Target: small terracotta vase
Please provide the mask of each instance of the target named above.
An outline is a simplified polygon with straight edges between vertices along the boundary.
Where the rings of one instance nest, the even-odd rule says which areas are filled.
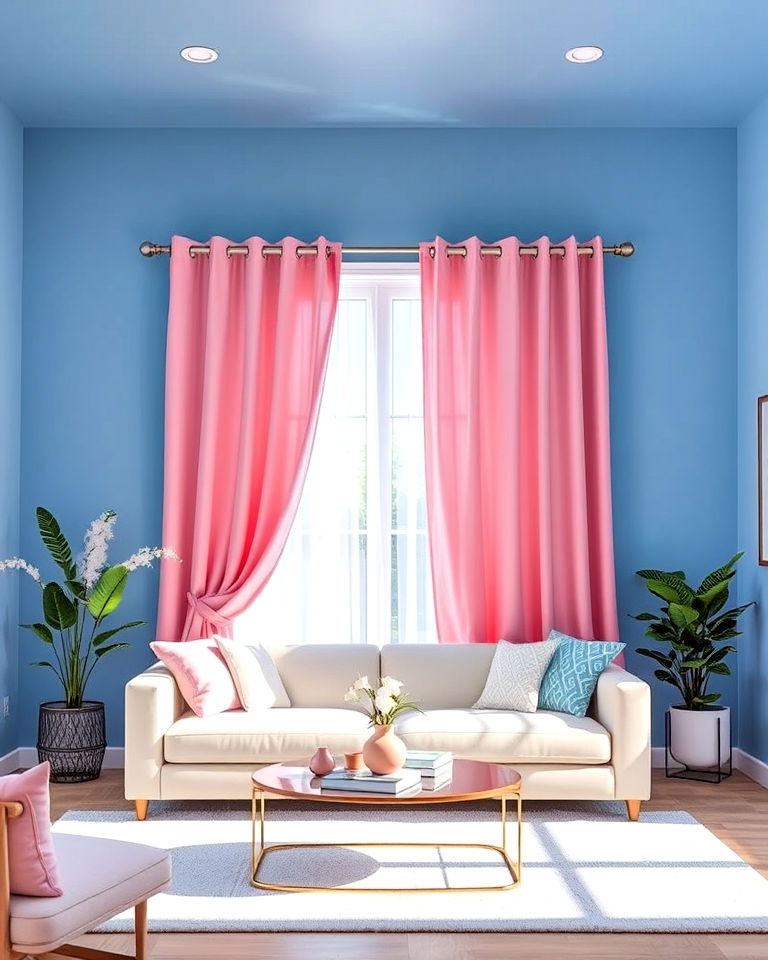
[[[402,740],[396,735],[391,725],[376,725],[373,733],[364,745],[362,753],[365,764],[373,773],[383,775],[394,773],[403,767],[406,757],[406,747]]]
[[[317,776],[323,776],[331,772],[335,767],[335,762],[333,757],[327,747],[319,747],[309,763],[309,770]]]

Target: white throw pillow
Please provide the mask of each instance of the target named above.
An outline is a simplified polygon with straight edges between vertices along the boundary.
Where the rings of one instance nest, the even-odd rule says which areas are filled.
[[[546,670],[559,644],[559,640],[549,639],[543,642],[521,643],[498,641],[484,690],[472,709],[498,709],[532,713],[537,711],[539,689]]]
[[[268,651],[259,642],[244,642],[216,636],[218,647],[230,671],[242,705],[248,711],[267,709],[274,707],[290,707],[291,703],[276,667]]]

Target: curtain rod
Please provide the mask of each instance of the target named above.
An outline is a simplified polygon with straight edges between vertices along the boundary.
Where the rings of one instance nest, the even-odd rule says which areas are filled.
[[[342,246],[342,254],[359,255],[396,255],[400,254],[415,255],[419,254],[419,247],[409,246]],[[634,243],[624,242],[611,246],[603,246],[603,253],[626,258],[631,257],[635,251]],[[139,247],[140,253],[147,258],[171,253],[171,245],[160,245],[145,241]],[[210,246],[206,244],[189,246],[189,255],[193,256],[210,253]],[[227,247],[227,255],[248,255],[247,245],[231,245]],[[450,246],[445,249],[448,255],[466,256],[467,250],[465,246]],[[500,246],[482,246],[479,251],[484,255],[501,256]],[[300,246],[295,249],[298,256],[317,254],[317,246]],[[282,255],[282,248],[278,245],[262,247],[262,255]],[[520,255],[537,256],[538,247],[529,245],[518,248]],[[592,245],[578,245],[577,250],[578,255],[592,256],[594,252]],[[565,255],[564,245],[550,245],[550,254]],[[430,253],[434,257],[434,247],[430,247]]]

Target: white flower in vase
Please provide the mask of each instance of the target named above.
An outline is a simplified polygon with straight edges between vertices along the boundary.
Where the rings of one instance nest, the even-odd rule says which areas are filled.
[[[389,714],[397,705],[397,701],[386,688],[382,686],[377,691],[374,698],[374,705],[377,711],[383,715]]]
[[[395,696],[399,694],[403,686],[402,682],[391,677],[386,676],[381,679],[381,685],[380,689],[383,689],[390,693],[390,695]]]

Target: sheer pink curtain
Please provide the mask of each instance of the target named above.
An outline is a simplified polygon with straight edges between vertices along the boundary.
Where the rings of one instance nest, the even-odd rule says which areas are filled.
[[[189,639],[219,633],[230,634],[231,621],[255,599],[268,580],[281,554],[298,504],[314,436],[337,301],[341,259],[340,245],[317,239],[318,255],[297,256],[297,239],[282,240],[282,256],[263,255],[264,240],[248,239],[248,256],[227,256],[228,239],[213,237],[209,255],[189,256],[190,239],[174,236],[171,260],[171,285],[166,370],[165,467],[163,542],[173,544],[183,563],[162,565],[157,636],[162,640]]]
[[[431,257],[429,244],[421,245],[427,492],[430,542],[438,633],[441,642],[540,641],[554,628],[587,640],[618,638],[613,560],[609,448],[608,378],[601,239],[593,239],[594,257],[578,256],[575,238],[565,240],[565,257],[550,255],[548,237],[538,240],[538,256],[520,256],[516,237],[501,241],[501,257],[481,255],[479,239],[466,240],[467,257],[446,255],[446,242],[438,237]]]

